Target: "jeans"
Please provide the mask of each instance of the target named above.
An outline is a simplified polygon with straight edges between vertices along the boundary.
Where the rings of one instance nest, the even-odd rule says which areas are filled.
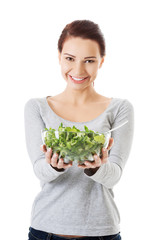
[[[94,236],[94,237],[92,236],[76,238],[68,238],[60,236],[58,236],[52,233],[49,233],[42,231],[37,230],[31,227],[30,226],[28,236],[28,240],[70,240],[68,239],[76,240],[80,239],[85,240],[121,240],[121,238],[120,233],[114,234],[115,235],[103,236]]]

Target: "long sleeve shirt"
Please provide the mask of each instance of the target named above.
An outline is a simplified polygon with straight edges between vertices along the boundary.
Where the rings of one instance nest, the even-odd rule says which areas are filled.
[[[133,139],[134,129],[134,108],[130,101],[126,99],[116,98],[112,98],[111,102],[104,112],[97,117],[90,121],[84,122],[72,122],[61,117],[52,110],[47,101],[47,96],[40,98],[31,98],[25,103],[24,112],[24,119],[25,135],[27,152],[32,164],[34,173],[40,181],[41,189],[34,200],[31,213],[31,227],[39,230],[57,234],[66,235],[95,236],[100,236],[116,234],[120,231],[120,215],[114,200],[113,187],[119,182],[130,153]],[[41,130],[45,128],[53,128],[57,130],[62,121],[63,126],[73,127],[73,125],[79,129],[84,131],[84,124],[90,129],[101,133],[105,132],[117,126],[126,121],[129,121],[120,128],[112,132],[111,136],[114,140],[114,144],[108,153],[108,161],[100,166],[94,174],[87,174],[86,170],[79,168],[73,161],[73,166],[63,171],[56,171],[45,159],[45,154],[39,149],[42,144]]]

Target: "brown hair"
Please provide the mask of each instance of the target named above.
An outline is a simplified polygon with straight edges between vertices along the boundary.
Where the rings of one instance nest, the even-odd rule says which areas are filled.
[[[89,20],[76,20],[66,25],[62,32],[58,41],[58,49],[60,53],[61,53],[65,40],[66,40],[71,37],[80,37],[84,39],[90,39],[96,41],[99,45],[100,49],[100,53],[101,57],[105,56],[105,40],[103,35],[98,25],[98,24],[95,23]]]

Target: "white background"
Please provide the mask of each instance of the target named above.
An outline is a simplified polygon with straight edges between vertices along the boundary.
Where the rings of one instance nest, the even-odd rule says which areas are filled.
[[[133,104],[135,112],[135,124],[134,139],[131,152],[121,180],[114,188],[115,200],[121,215],[121,233],[123,240],[146,239],[144,240],[159,239],[159,220],[160,208],[159,185],[160,159],[159,155],[160,143],[159,139],[160,129],[159,104],[160,106],[158,83],[160,79],[160,33],[159,29],[160,15],[159,1],[126,0],[104,1],[70,1],[48,1],[34,0],[9,1],[5,0],[0,2],[0,75],[1,151],[1,162],[0,185],[1,202],[0,206],[1,230],[1,239],[14,239],[18,240],[27,239],[32,204],[36,195],[40,190],[39,180],[34,174],[31,163],[26,150],[24,131],[24,108],[25,102],[34,97],[54,96],[63,91],[66,85],[65,81],[61,75],[58,61],[57,46],[58,38],[66,24],[76,19],[87,19],[98,23],[106,39],[106,55],[105,62],[99,72],[95,82],[95,88],[97,92],[108,97],[115,97],[126,98]]]

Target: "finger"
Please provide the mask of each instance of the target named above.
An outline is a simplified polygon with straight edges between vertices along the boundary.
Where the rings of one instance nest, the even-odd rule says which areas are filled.
[[[80,168],[84,168],[82,169],[87,168],[91,168],[89,167],[90,163],[87,161],[82,162],[84,163],[80,162],[79,161],[78,167]]]
[[[91,168],[89,167],[84,163],[82,164],[78,164],[78,167],[84,169],[86,169]]]
[[[84,165],[80,164],[78,166],[79,168],[86,169],[87,167],[83,164]]]
[[[47,148],[45,144],[43,144],[43,148],[45,152],[47,152]]]
[[[72,161],[71,161],[68,163],[64,163],[64,159],[62,158],[61,157],[58,161],[57,166],[58,169],[62,169],[61,168],[65,169],[71,167],[72,167]]]
[[[50,165],[51,161],[52,149],[50,148],[48,148],[46,153],[45,154],[46,159],[47,163],[49,163]]]
[[[108,157],[108,148],[102,148],[102,157],[103,159]]]
[[[87,168],[93,168],[94,166],[94,164],[89,161],[85,161],[84,163],[84,167]]]
[[[102,164],[107,163],[108,159],[109,158],[103,158],[102,160]]]
[[[62,157],[63,163],[63,168],[66,168],[64,169],[71,167],[72,167],[73,161],[70,160],[68,163],[65,163],[63,158]]]
[[[62,158],[60,158],[58,162],[57,167],[59,169],[64,168],[64,165],[63,167],[64,163]]]
[[[43,144],[40,146],[40,150],[44,152],[47,152],[46,146],[47,145]]]
[[[101,161],[102,161],[100,157],[96,154],[97,155],[94,155],[95,162],[94,165],[95,167],[99,167],[101,165]]]
[[[109,142],[107,149],[110,150],[114,143],[114,139],[112,137],[111,139],[110,137]]]
[[[57,164],[59,156],[57,153],[54,153],[51,159],[51,163],[53,167],[57,167]]]
[[[97,163],[94,161],[86,161],[82,164],[79,164],[78,167],[81,168],[86,169],[99,167],[101,165],[101,161],[99,164],[97,161]]]
[[[102,157],[100,158],[101,162],[101,165],[107,162],[108,156],[108,152],[107,148],[102,148]]]
[[[71,160],[70,162],[66,164],[65,162],[64,164],[64,168],[66,165],[66,168],[71,167],[72,167],[73,162]]]

